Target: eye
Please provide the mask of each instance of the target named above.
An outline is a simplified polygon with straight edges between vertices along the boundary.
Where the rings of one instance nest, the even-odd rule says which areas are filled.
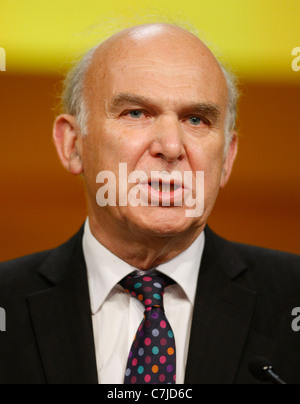
[[[194,126],[199,126],[202,122],[203,124],[203,119],[200,118],[196,116],[192,116],[194,117],[190,117],[188,120],[190,124]]]
[[[122,112],[121,116],[125,118],[130,122],[133,123],[133,121],[138,121],[135,123],[142,123],[147,120],[148,120],[149,116],[149,115],[146,110],[140,109],[130,109],[132,110],[127,110],[123,112]]]
[[[132,118],[134,119],[138,119],[141,118],[144,113],[142,112],[144,111],[138,110],[134,110],[130,111],[126,114],[128,115]]]

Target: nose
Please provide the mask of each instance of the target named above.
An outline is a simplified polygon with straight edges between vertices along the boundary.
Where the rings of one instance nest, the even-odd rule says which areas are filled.
[[[180,161],[184,158],[185,154],[185,149],[183,139],[183,132],[179,121],[177,117],[164,117],[159,120],[154,130],[154,140],[150,147],[150,152],[151,156],[157,158],[161,158],[169,163],[173,163],[179,160]]]

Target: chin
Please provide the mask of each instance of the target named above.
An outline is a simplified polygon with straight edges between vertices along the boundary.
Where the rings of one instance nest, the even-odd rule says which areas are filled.
[[[187,218],[185,214],[185,210],[176,208],[168,208],[156,207],[151,209],[151,211],[145,212],[139,212],[140,214],[135,213],[134,217],[130,221],[133,226],[140,231],[147,234],[152,235],[163,237],[176,235],[183,234],[189,231],[192,227],[199,228],[200,226],[201,218]]]

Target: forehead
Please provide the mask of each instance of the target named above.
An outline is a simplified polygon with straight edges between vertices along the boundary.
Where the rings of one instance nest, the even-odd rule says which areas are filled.
[[[88,77],[89,86],[95,96],[101,92],[101,96],[106,99],[113,97],[118,93],[135,93],[147,97],[174,100],[184,99],[193,102],[203,101],[222,104],[227,103],[227,87],[224,75],[219,64],[213,55],[202,42],[189,34],[189,36],[181,37],[177,35],[163,35],[140,38],[133,37],[128,35],[124,38],[105,48],[99,49],[94,58]]]

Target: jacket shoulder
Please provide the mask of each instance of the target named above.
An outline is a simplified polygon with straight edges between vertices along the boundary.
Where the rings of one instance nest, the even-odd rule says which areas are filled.
[[[262,264],[266,266],[271,265],[274,267],[283,268],[287,267],[291,269],[294,268],[297,270],[300,270],[300,256],[295,254],[269,249],[248,245],[243,244],[234,242],[229,242],[234,249],[242,256],[246,257],[249,264],[254,265],[262,265]]]
[[[14,289],[14,286],[21,288],[26,288],[26,285],[31,284],[38,278],[38,273],[39,269],[52,253],[54,249],[45,251],[29,255],[8,261],[0,263],[0,288],[1,294],[6,291]]]
[[[244,246],[240,244],[232,243],[240,255],[242,255],[247,263],[247,270],[245,274],[245,280],[248,285],[254,286],[259,296],[264,296],[273,297],[272,305],[276,306],[277,304],[282,307],[288,306],[290,311],[293,307],[298,307],[300,302],[299,298],[300,282],[300,258],[298,255],[262,248],[250,246]],[[280,312],[280,306],[277,311]],[[276,304],[273,300],[277,300]]]
[[[17,293],[22,294],[34,292],[40,288],[44,289],[47,285],[55,283],[64,277],[72,268],[74,261],[79,261],[82,257],[81,247],[83,232],[83,226],[79,232],[74,235],[70,240],[56,248],[26,256],[5,262],[0,263],[0,298],[10,293],[16,294]]]
[[[217,262],[219,267],[223,269],[233,279],[237,277],[241,277],[248,280],[250,285],[259,285],[263,288],[271,285],[276,289],[288,290],[300,288],[300,256],[293,254],[270,249],[233,242],[220,237],[207,228],[206,232],[207,248],[207,253],[211,260]]]
[[[272,266],[281,268],[286,267],[294,267],[300,271],[300,255],[293,254],[276,250],[269,249],[251,245],[249,245],[227,240],[214,233],[208,226],[205,231],[207,243],[209,244],[208,251],[211,256],[215,256],[215,252],[217,251],[226,258],[237,259],[242,260],[248,266],[259,266],[272,264]]]

